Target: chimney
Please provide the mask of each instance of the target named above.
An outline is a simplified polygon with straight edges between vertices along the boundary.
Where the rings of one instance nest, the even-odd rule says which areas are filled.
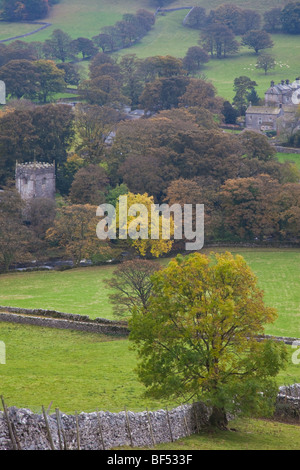
[[[275,83],[272,79],[271,83],[271,87],[274,87]]]
[[[286,81],[286,85],[289,85],[290,84],[290,80],[288,78]]]
[[[281,80],[281,85],[284,85],[285,83],[285,81],[283,80]]]

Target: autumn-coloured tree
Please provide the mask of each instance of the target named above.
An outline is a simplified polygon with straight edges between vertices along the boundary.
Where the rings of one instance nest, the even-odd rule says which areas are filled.
[[[204,204],[204,223],[205,239],[206,241],[221,238],[220,233],[222,226],[222,213],[220,209],[219,198],[219,185],[217,181],[210,177],[205,176],[191,179],[185,179],[181,178],[177,180],[173,180],[169,185],[166,192],[166,201],[171,206],[174,204],[179,204],[183,209],[185,204],[190,204],[193,208],[193,215],[195,219],[195,208],[197,204]],[[195,227],[195,223],[193,219],[194,225]]]
[[[242,8],[232,4],[222,4],[210,13],[210,17],[213,22],[223,24],[225,25],[237,35],[243,34],[245,31],[245,17]]]
[[[281,240],[289,240],[299,242],[300,232],[300,188],[298,182],[296,183],[288,183],[281,186],[274,201],[276,205],[279,215],[279,221]]]
[[[102,204],[105,200],[105,193],[106,193],[109,181],[106,172],[102,166],[91,164],[78,170],[71,185],[69,196],[72,204],[90,204],[96,206]]]
[[[173,108],[178,106],[180,99],[185,92],[189,81],[187,77],[181,76],[175,76],[171,77],[166,77],[155,79],[153,82],[147,83],[140,97],[140,105],[147,111],[156,112]]]
[[[94,105],[101,105],[99,106],[107,105],[113,107],[118,107],[129,103],[128,99],[122,93],[120,89],[120,85],[115,78],[109,75],[100,75],[95,78],[89,80],[85,80],[80,84],[79,89],[82,95],[87,102]]]
[[[185,26],[198,30],[204,27],[207,23],[207,19],[206,12],[205,8],[197,6],[195,6],[189,13],[185,20],[184,25]]]
[[[276,310],[265,305],[262,291],[258,288],[256,277],[240,255],[234,256],[229,253],[212,255],[208,257],[199,253],[195,253],[185,257],[179,256],[171,261],[166,268],[159,271],[151,277],[153,288],[146,308],[135,308],[129,322],[130,330],[130,340],[138,355],[137,373],[140,380],[146,387],[146,395],[157,398],[176,399],[180,402],[191,400],[203,402],[212,409],[210,424],[224,429],[227,425],[226,413],[230,412],[239,414],[265,416],[272,413],[278,389],[276,379],[277,374],[285,365],[287,357],[285,344],[267,340],[257,341],[257,337],[263,334],[265,326],[276,319]]]
[[[26,60],[33,61],[38,59],[37,48],[36,44],[30,43],[25,42],[20,40],[16,40],[8,43],[0,43],[0,65],[2,66],[13,60]]]
[[[107,243],[101,241],[97,238],[96,229],[98,221],[96,214],[97,207],[88,204],[75,205],[65,206],[57,210],[57,215],[55,220],[53,226],[48,229],[46,237],[51,244],[56,245],[64,249],[66,254],[71,257],[77,267],[83,258],[89,258],[95,254],[107,251]]]
[[[23,224],[22,210],[24,206],[18,192],[9,185],[4,187],[4,191],[0,192],[0,265],[3,270],[7,272],[12,264],[14,263],[28,260],[30,247],[30,234],[29,229]]]
[[[72,41],[71,40],[70,46],[71,50],[76,54],[81,53],[83,59],[92,57],[98,53],[98,49],[95,46],[92,40],[82,37],[80,37],[76,39]]]
[[[15,111],[5,112],[0,115],[0,124],[1,128],[0,139],[0,184],[4,184],[8,178],[13,178],[15,170],[15,166],[16,160],[21,161],[28,159],[36,142],[36,136],[34,132],[34,127],[30,118],[30,113],[27,111],[21,110],[16,112]]]
[[[223,182],[227,178],[233,178],[238,176],[241,164],[240,157],[242,153],[237,137],[233,135],[227,134],[214,127],[208,129],[197,124],[197,114],[190,113],[184,108],[165,111],[152,118],[133,122],[125,122],[119,127],[107,161],[109,170],[109,175],[114,183],[120,183],[123,179],[131,191],[136,191],[137,185],[148,184],[147,179],[152,182],[154,188],[147,192],[160,198],[170,181],[181,177],[187,179],[203,175],[210,176]],[[140,170],[139,165],[143,167],[146,175],[145,180]],[[151,154],[155,165],[151,164]],[[119,179],[115,180],[117,174]]]
[[[146,194],[136,194],[129,192],[126,196],[125,205],[119,200],[116,205],[116,226],[120,239],[125,239],[129,245],[133,247],[140,256],[147,257],[152,257],[157,258],[171,250],[173,243],[174,226],[173,222],[172,213],[169,217],[158,213],[155,216],[152,210],[155,204],[153,197]]]
[[[212,112],[212,113],[219,114],[223,104],[223,99],[217,96],[216,90],[214,86],[210,83],[204,80],[192,78],[189,82],[187,86],[184,94],[180,97],[179,101],[179,105],[183,107],[189,107],[187,108],[197,107],[206,109]]]
[[[242,146],[244,154],[250,159],[255,158],[262,161],[267,161],[271,160],[275,158],[276,152],[275,147],[271,146],[266,136],[250,130],[247,130],[239,135],[239,140]]]
[[[226,231],[232,235],[235,239],[253,241],[256,239],[261,241],[265,238],[271,236],[278,231],[279,215],[278,210],[274,202],[280,187],[278,181],[274,180],[268,175],[261,175],[255,178],[243,178],[231,180],[227,180],[221,188],[220,195],[220,199],[224,217],[224,227]]]
[[[5,82],[6,86],[7,94],[11,95],[11,97],[19,99],[23,97],[30,98],[34,98],[39,90],[38,83],[38,71],[35,65],[35,62],[24,59],[20,59],[18,60],[12,60],[5,65],[0,68],[0,73],[1,79]]]
[[[53,223],[56,213],[56,203],[54,200],[46,198],[35,198],[28,204],[27,213],[27,221],[30,222],[30,228],[39,240],[44,240],[47,231]]]
[[[24,162],[37,160],[51,163],[55,160],[56,164],[59,165],[66,161],[67,155],[67,150],[72,140],[73,134],[73,112],[71,107],[67,105],[58,105],[52,104],[41,106],[35,106],[25,103],[25,106],[19,106],[0,115],[0,124],[1,128],[0,139],[0,183],[4,184],[7,179],[14,176],[16,160],[21,163]]]
[[[130,99],[132,106],[137,106],[139,103],[139,98],[143,90],[144,84],[143,77],[140,68],[143,61],[136,56],[136,54],[125,54],[120,60],[119,64],[122,76],[122,82],[123,88],[122,88],[124,95]]]
[[[119,111],[107,106],[81,104],[77,104],[74,110],[74,122],[76,133],[76,140],[75,145],[76,151],[86,163],[99,163],[102,159],[103,154],[106,147],[105,139],[114,131],[118,122],[122,120],[123,114]]]
[[[183,65],[188,72],[191,73],[199,71],[203,65],[209,61],[209,57],[206,51],[201,48],[202,47],[197,46],[193,46],[188,49],[188,50],[183,60]]]

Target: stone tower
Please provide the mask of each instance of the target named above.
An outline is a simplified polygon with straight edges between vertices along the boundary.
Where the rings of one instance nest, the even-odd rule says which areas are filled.
[[[0,81],[0,105],[5,105],[6,103],[6,88],[5,81],[4,83],[1,79]]]
[[[21,164],[16,163],[16,173],[15,177],[16,183],[16,187],[22,198],[25,202],[29,202],[35,198],[42,198],[55,199],[55,163],[51,164],[47,163],[33,162]]]

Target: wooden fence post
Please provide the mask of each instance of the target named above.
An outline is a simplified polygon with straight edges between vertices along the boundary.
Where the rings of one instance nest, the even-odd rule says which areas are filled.
[[[47,416],[45,411],[44,406],[42,406],[42,410],[45,422],[48,435],[48,437],[50,444],[51,450],[55,450],[55,448],[52,437],[51,432],[49,425]]]
[[[105,446],[103,436],[101,420],[100,415],[98,409],[97,412],[97,417],[100,433],[101,441],[103,450],[105,450]]]
[[[133,447],[133,443],[132,436],[131,432],[129,419],[128,414],[125,406],[125,411],[126,421],[128,430],[129,438],[130,436],[131,447]]]
[[[77,447],[79,451],[80,449],[80,437],[79,426],[78,415],[76,411],[75,415],[76,423],[76,429],[77,443]]]
[[[13,448],[13,450],[18,450],[17,444],[15,438],[10,420],[9,415],[3,396],[1,396],[2,403],[5,417],[7,422],[9,433]]]
[[[149,425],[150,433],[153,446],[157,445],[156,444],[154,437],[152,425],[151,420],[148,409],[147,407],[147,414]]]
[[[55,409],[56,413],[56,417],[57,423],[58,434],[59,440],[60,450],[63,450],[62,435],[61,424],[60,420],[59,409],[57,408]]]
[[[169,415],[168,408],[166,408],[167,418],[168,423],[169,427],[170,434],[171,438],[171,442],[174,442],[173,437],[171,426]]]

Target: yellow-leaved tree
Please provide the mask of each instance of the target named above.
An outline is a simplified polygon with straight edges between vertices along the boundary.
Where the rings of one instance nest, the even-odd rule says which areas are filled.
[[[171,250],[173,244],[172,237],[174,233],[174,226],[172,217],[167,217],[154,211],[157,207],[154,202],[154,198],[146,193],[144,194],[136,194],[129,192],[128,194],[120,198],[116,206],[116,225],[120,239],[125,238],[129,241],[130,245],[134,247],[140,255],[144,257],[150,255],[157,258]]]

